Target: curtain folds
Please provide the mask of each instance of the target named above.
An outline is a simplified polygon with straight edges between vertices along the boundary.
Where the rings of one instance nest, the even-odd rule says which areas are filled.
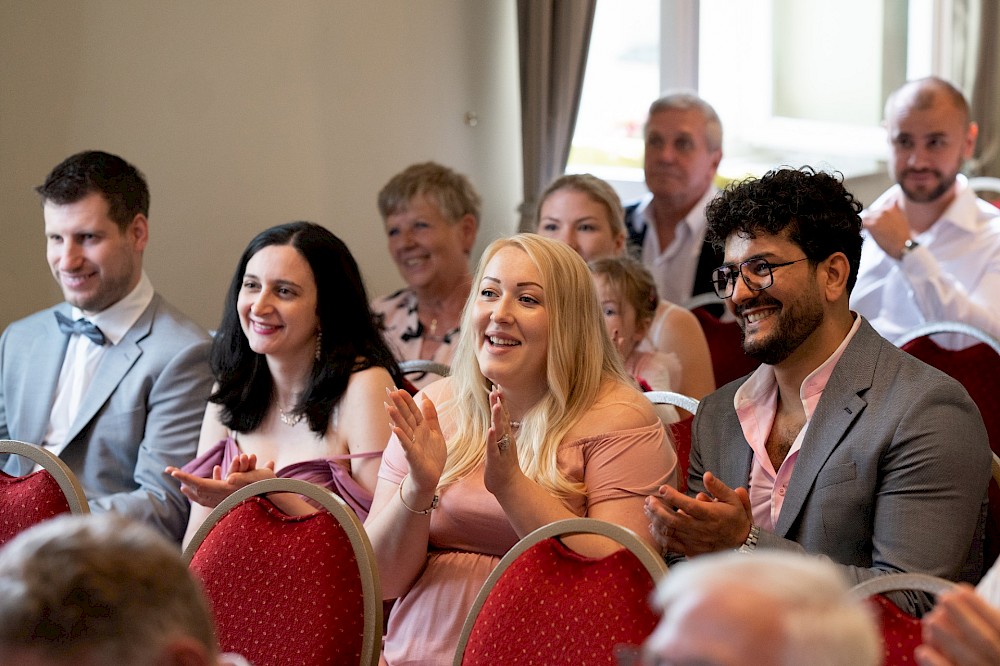
[[[533,230],[534,216],[539,196],[549,182],[564,171],[567,162],[579,105],[596,4],[596,0],[517,0],[519,43],[524,199],[519,208],[520,216],[519,231]]]
[[[952,37],[953,57],[951,80],[965,92],[969,98],[972,118],[980,125],[975,157],[969,164],[970,175],[1000,176],[1000,48],[997,37],[1000,33],[1000,4],[994,0],[954,0],[953,5]]]

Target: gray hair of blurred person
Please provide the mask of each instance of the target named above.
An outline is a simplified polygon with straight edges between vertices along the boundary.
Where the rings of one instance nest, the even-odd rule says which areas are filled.
[[[626,232],[624,220],[624,209],[618,194],[606,181],[590,174],[566,174],[555,179],[545,190],[541,195],[536,213],[535,221],[536,227],[541,219],[541,209],[547,198],[556,191],[567,190],[581,192],[607,209],[609,223],[614,234],[624,236]]]
[[[851,596],[847,582],[834,564],[814,557],[779,551],[761,551],[751,554],[728,551],[685,561],[672,568],[669,575],[664,577],[654,594],[654,604],[663,611],[662,624],[672,621],[671,606],[693,594],[719,591],[727,595],[758,594],[768,600],[768,605],[760,611],[776,617],[784,643],[780,666],[792,666],[808,663],[814,666],[877,666],[882,663],[883,653],[881,638],[871,611],[864,602]]]
[[[202,590],[182,560],[176,546],[145,526],[110,513],[94,515],[56,517],[25,531],[0,549],[0,665],[29,663],[86,665],[109,664],[136,666],[160,664],[165,650],[183,643],[191,654],[203,655],[203,663],[217,664],[218,649],[210,611]]]
[[[391,178],[378,194],[378,207],[383,220],[394,214],[407,210],[410,202],[416,195],[423,195],[435,203],[442,214],[451,222],[456,222],[468,214],[475,218],[477,227],[480,219],[481,199],[468,177],[436,162],[425,162],[411,165]]]
[[[646,125],[644,125],[644,136],[648,127],[648,118],[658,112],[671,110],[684,111],[697,111],[706,120],[706,143],[709,150],[720,150],[722,147],[723,133],[721,120],[713,107],[693,91],[679,90],[666,93],[651,104],[648,112]]]

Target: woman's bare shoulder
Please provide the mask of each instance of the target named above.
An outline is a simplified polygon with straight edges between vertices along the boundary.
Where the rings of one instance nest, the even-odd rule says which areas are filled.
[[[639,390],[619,381],[608,381],[602,388],[597,399],[581,420],[580,429],[597,433],[645,427],[657,423],[659,420],[652,405]]]

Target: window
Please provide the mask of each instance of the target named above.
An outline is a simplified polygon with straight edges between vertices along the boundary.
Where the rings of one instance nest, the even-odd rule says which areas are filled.
[[[879,172],[886,150],[881,121],[885,96],[907,79],[932,73],[936,60],[934,31],[944,0],[840,0],[834,3],[780,0],[599,0],[576,130],[568,171],[590,171],[622,186],[623,198],[642,190],[642,127],[648,105],[663,89],[694,88],[718,110],[724,126],[724,159],[719,171],[725,179],[760,173],[781,164],[837,169],[849,177]]]

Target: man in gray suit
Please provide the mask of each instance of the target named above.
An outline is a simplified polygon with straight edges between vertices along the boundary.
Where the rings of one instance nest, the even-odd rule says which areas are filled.
[[[708,207],[709,237],[724,248],[726,263],[713,274],[714,288],[743,328],[743,350],[764,364],[747,378],[731,382],[703,400],[693,424],[688,497],[667,486],[645,504],[652,531],[665,550],[689,556],[726,549],[782,548],[826,556],[840,564],[851,583],[894,571],[925,572],[952,579],[977,580],[982,568],[981,541],[991,457],[984,425],[977,408],[959,383],[894,347],[848,307],[849,294],[855,282],[861,247],[861,206],[835,176],[806,170],[779,169],[726,191]],[[913,612],[922,603],[915,597],[904,604]]]
[[[194,457],[200,426],[212,381],[207,359],[209,343],[206,333],[157,295],[142,268],[142,256],[148,240],[148,188],[140,172],[119,157],[88,150],[63,160],[37,190],[42,197],[48,261],[66,302],[11,324],[0,338],[0,437],[41,444],[60,456],[80,479],[93,511],[114,511],[144,522],[179,542],[186,525],[189,505],[176,483],[162,472],[166,466],[181,466]],[[30,461],[12,456],[0,462],[7,474],[22,475],[31,471]]]

